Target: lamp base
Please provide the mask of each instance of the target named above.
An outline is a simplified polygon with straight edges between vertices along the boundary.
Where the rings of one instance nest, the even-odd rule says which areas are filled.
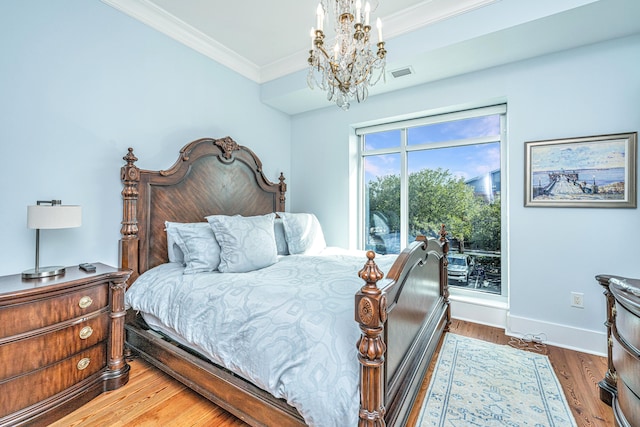
[[[65,267],[61,266],[48,266],[26,270],[22,272],[22,279],[32,279],[49,277],[64,274],[65,272]]]

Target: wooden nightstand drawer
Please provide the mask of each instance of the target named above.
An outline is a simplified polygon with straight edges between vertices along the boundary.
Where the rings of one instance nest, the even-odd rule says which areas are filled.
[[[95,312],[107,306],[109,302],[109,291],[107,282],[95,286],[29,303],[21,303],[0,307],[0,339],[11,336],[46,327],[51,325]]]
[[[63,391],[96,373],[103,369],[106,364],[106,343],[101,343],[93,347],[51,366],[8,380],[0,381],[0,418],[34,404]]]
[[[44,367],[64,359],[82,350],[90,347],[106,339],[109,331],[109,314],[104,310],[88,319],[82,318],[66,324],[56,325],[57,328],[48,328],[44,330],[38,330],[24,338],[10,341],[5,343],[0,338],[0,360],[12,362],[0,364],[0,381]]]
[[[636,354],[640,353],[640,317],[636,314],[628,309],[621,302],[617,301],[615,305],[615,328],[618,334],[624,338],[627,344],[633,347]],[[631,293],[624,296],[632,297]]]
[[[625,384],[635,395],[640,396],[640,375],[637,373],[640,372],[640,360],[637,355],[637,350],[630,346],[625,340],[625,338],[621,338],[614,331],[612,342],[612,360],[616,368],[618,380],[617,381],[619,390],[621,386],[621,382]],[[640,400],[637,396],[635,401],[640,402]],[[621,340],[625,342],[623,344]]]
[[[621,410],[615,414],[622,416],[625,420],[616,424],[622,426],[640,426],[640,413],[639,396],[634,393],[628,388],[626,384],[623,383],[618,385],[617,392],[617,398],[615,401],[615,406]]]

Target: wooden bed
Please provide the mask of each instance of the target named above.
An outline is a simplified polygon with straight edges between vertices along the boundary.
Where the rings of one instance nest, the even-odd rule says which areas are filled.
[[[422,238],[399,255],[386,277],[392,279],[381,288],[376,285],[383,276],[375,263],[373,251],[368,253],[359,275],[364,281],[362,289],[354,297],[354,317],[363,333],[357,343],[361,369],[359,426],[399,426],[405,423],[429,363],[450,320],[446,267],[448,246],[444,226],[439,239]],[[141,274],[153,267],[167,262],[167,246],[164,222],[201,222],[206,215],[218,214],[251,216],[285,211],[286,183],[281,173],[278,183],[272,183],[263,174],[261,162],[251,150],[226,137],[221,139],[204,138],[192,142],[183,147],[175,164],[167,170],[153,171],[139,169],[135,164],[137,160],[131,147],[124,159],[127,163],[121,168],[123,211],[120,246],[121,267],[132,270],[129,285]],[[227,370],[213,364],[203,357],[149,329],[137,313],[128,312],[126,327],[126,344],[128,349],[252,426],[299,426],[306,425],[296,409]]]

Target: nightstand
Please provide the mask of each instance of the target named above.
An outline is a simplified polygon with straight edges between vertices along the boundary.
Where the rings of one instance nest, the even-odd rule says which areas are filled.
[[[95,262],[96,272],[87,273],[76,266],[67,267],[64,275],[40,279],[23,280],[21,274],[0,277],[0,425],[46,425],[81,406],[102,392],[119,388],[128,382],[129,367],[124,358],[124,328],[125,312],[124,301],[125,283],[131,272]]]

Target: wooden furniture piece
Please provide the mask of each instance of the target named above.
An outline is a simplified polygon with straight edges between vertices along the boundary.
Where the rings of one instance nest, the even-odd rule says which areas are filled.
[[[377,285],[381,275],[370,252],[360,275],[366,283],[355,297],[355,319],[360,325],[362,336],[357,344],[361,366],[359,424],[365,426],[404,425],[425,372],[440,340],[450,321],[447,280],[447,258],[448,244],[443,227],[440,239],[425,239],[401,253],[386,276],[389,280],[382,288]],[[263,175],[261,162],[251,150],[226,137],[221,139],[202,139],[191,142],[181,149],[178,160],[170,169],[158,171],[141,170],[134,164],[137,160],[131,148],[124,158],[126,163],[121,169],[123,208],[121,248],[121,268],[132,269],[131,281],[154,266],[168,262],[165,222],[201,222],[206,215],[223,214],[259,215],[285,210],[286,181],[281,173],[278,183],[272,183]],[[173,377],[253,426],[300,426],[305,424],[297,410],[245,380],[149,330],[143,320],[134,313],[128,313],[126,328],[126,341],[128,348]]]
[[[640,280],[608,275],[599,275],[595,278],[605,289],[604,293],[607,301],[608,369],[604,379],[599,382],[601,400],[612,406],[617,426],[626,427],[640,427]]]
[[[22,279],[21,274],[0,277],[0,425],[46,425],[79,407],[104,391],[116,389],[128,381],[129,367],[124,358],[124,298],[125,284],[130,272],[97,263],[95,273],[86,273],[75,266],[67,267],[64,275],[39,279]]]

